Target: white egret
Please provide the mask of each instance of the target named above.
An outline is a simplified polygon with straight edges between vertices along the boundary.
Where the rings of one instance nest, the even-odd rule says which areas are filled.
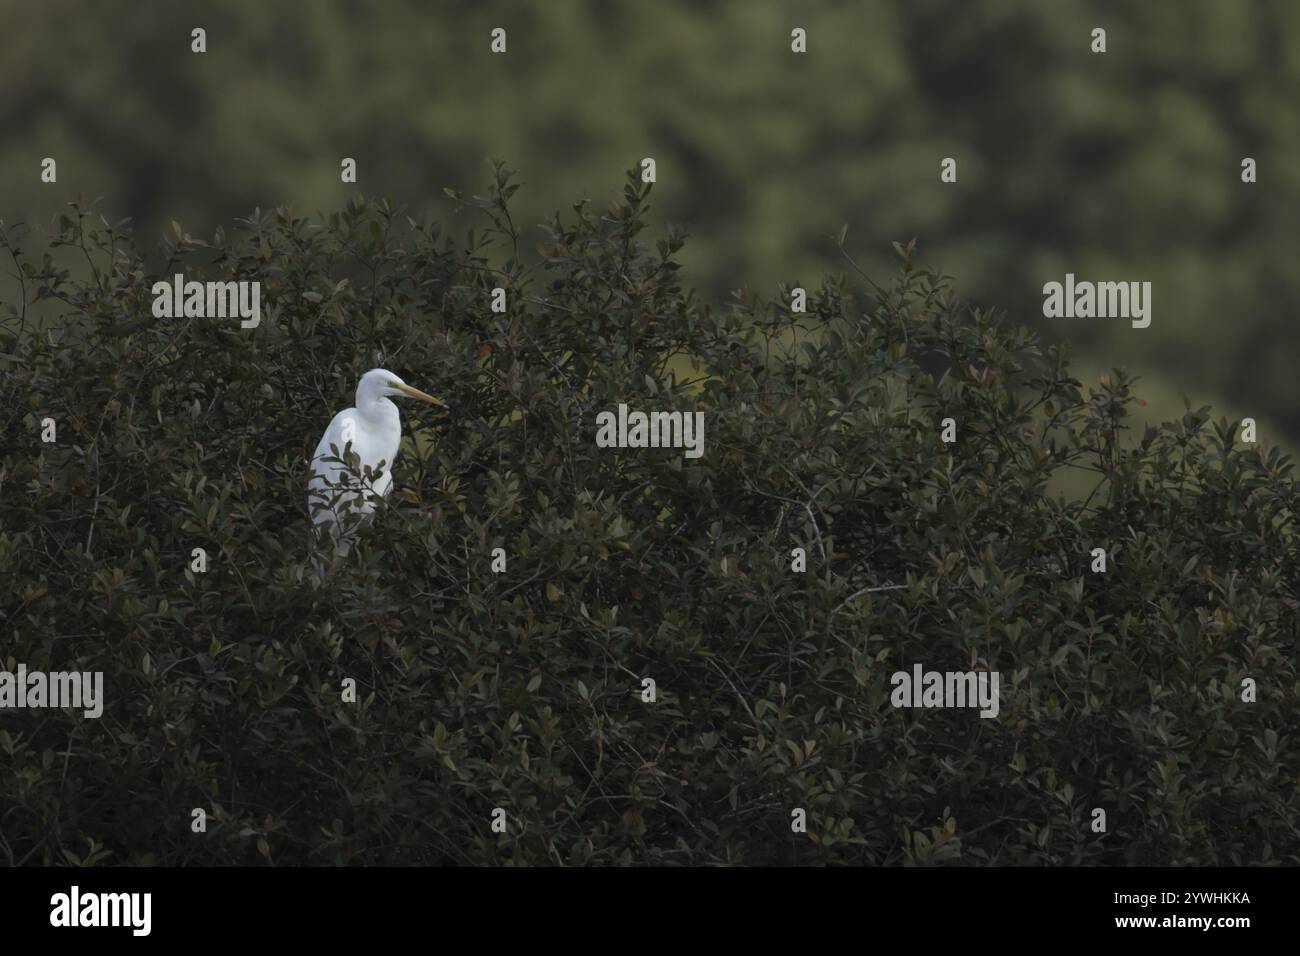
[[[372,513],[377,500],[387,494],[392,484],[392,468],[401,442],[401,423],[398,408],[388,397],[406,396],[445,407],[443,401],[408,385],[397,375],[385,369],[373,369],[362,376],[356,390],[356,406],[345,409],[334,416],[319,442],[311,462],[312,476],[309,482],[308,508],[318,540],[324,531],[331,530],[335,536],[338,550],[345,553],[349,550],[343,515],[350,512],[363,517]],[[357,459],[355,472],[344,460],[349,443]],[[319,572],[320,561],[312,561]]]

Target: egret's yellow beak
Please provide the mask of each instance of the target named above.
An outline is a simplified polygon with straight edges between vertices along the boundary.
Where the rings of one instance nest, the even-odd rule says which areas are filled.
[[[446,403],[424,392],[403,383],[399,384],[395,383],[394,385],[397,389],[410,397],[443,407],[446,407]]]

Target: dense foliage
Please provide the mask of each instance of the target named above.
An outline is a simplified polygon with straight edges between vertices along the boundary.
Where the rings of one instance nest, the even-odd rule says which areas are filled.
[[[103,670],[108,704],[98,721],[70,711],[0,711],[0,859],[13,862],[300,863],[1300,863],[1300,762],[1288,724],[1296,712],[1297,533],[1291,464],[1202,409],[1136,435],[1123,426],[1136,397],[1123,371],[1087,388],[1027,329],[966,304],[904,244],[892,283],[831,275],[792,312],[793,281],[771,302],[742,291],[718,309],[678,282],[679,230],[645,241],[648,186],[631,173],[620,200],[555,215],[539,250],[521,249],[509,209],[510,171],[500,166],[484,196],[462,197],[464,237],[359,197],[324,221],[261,211],[204,241],[177,231],[159,257],[147,258],[124,230],[74,207],[47,242],[85,256],[84,282],[15,229],[2,233],[25,291],[0,317],[0,661],[40,670]],[[408,441],[391,496],[353,554],[312,575],[305,505],[306,457],[376,355],[411,383],[446,398],[452,413],[403,405]],[[267,308],[256,330],[222,319],[154,318],[150,285],[180,270],[192,278],[260,279]],[[998,669],[1003,679],[1000,715],[891,707],[889,676],[918,663],[937,670]],[[596,447],[595,415],[620,404],[706,413],[705,453]],[[1077,502],[1052,495],[1048,483],[1066,469],[1088,469],[1097,490]],[[33,334],[25,313],[36,300],[57,307],[57,321]],[[490,311],[492,288],[507,289],[506,313]],[[791,832],[793,809],[807,809],[807,833]],[[206,833],[191,832],[193,808],[209,813]],[[1242,702],[1243,678],[1258,682],[1258,702]],[[189,569],[198,547],[210,556],[206,574]],[[938,378],[923,370],[938,352],[948,365]],[[1107,571],[1091,571],[1095,547],[1107,549]],[[506,834],[489,826],[496,807],[507,811]],[[807,572],[792,571],[794,548],[807,550]],[[57,441],[42,442],[42,419],[57,422]],[[360,686],[356,704],[342,700],[345,678]],[[1091,828],[1094,807],[1107,811],[1106,833]]]
[[[691,227],[692,243],[682,263],[689,284],[719,302],[732,288],[770,276],[814,276],[841,264],[819,237],[847,220],[859,238],[858,256],[872,275],[890,270],[888,238],[924,236],[926,261],[960,278],[965,300],[1004,308],[1051,341],[1067,342],[1087,378],[1120,363],[1141,375],[1148,406],[1133,415],[1154,422],[1181,414],[1183,394],[1233,416],[1256,416],[1273,439],[1300,449],[1300,382],[1293,352],[1274,345],[1293,336],[1293,306],[1299,299],[1300,122],[1290,120],[1300,96],[1300,4],[1276,0],[963,0],[895,0],[762,3],[461,0],[270,4],[257,0],[157,4],[143,17],[132,0],[0,5],[0,219],[45,222],[74,194],[105,197],[107,218],[132,216],[140,236],[153,243],[172,218],[208,229],[254,207],[286,203],[305,211],[338,209],[356,188],[424,208],[441,219],[439,186],[478,182],[483,156],[508,156],[529,175],[515,218],[532,224],[569,197],[601,197],[611,170],[648,155],[659,162],[658,211]],[[1154,324],[1140,333],[1117,321],[1046,322],[1038,316],[1042,285],[1068,272],[1094,280],[1151,280],[1154,288]],[[358,186],[340,183],[340,159],[357,158]],[[40,182],[40,160],[58,159],[58,184]],[[490,52],[490,30],[508,30],[508,53]],[[939,182],[943,157],[958,160],[958,182]],[[191,53],[191,30],[207,29],[207,54]],[[794,27],[807,30],[808,53],[790,52]],[[1240,181],[1244,157],[1258,161],[1258,183]],[[1091,52],[1096,27],[1108,32],[1107,53]]]

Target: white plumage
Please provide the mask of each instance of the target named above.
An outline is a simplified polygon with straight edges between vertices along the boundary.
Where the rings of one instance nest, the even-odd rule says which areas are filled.
[[[335,536],[337,549],[345,553],[349,548],[348,533],[356,520],[350,514],[362,517],[372,514],[377,500],[387,494],[392,484],[392,467],[399,450],[401,438],[400,413],[390,397],[406,396],[442,406],[442,401],[406,384],[396,374],[384,369],[373,369],[362,376],[356,391],[356,406],[345,409],[334,416],[317,446],[311,462],[312,474],[308,489],[308,508],[317,537],[328,531]],[[358,460],[355,472],[343,461],[325,461],[333,456],[344,460],[349,442]],[[373,474],[366,478],[367,466]]]

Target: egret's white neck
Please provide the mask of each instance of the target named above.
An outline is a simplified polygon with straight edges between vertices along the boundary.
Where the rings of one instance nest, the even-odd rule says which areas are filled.
[[[396,405],[386,397],[378,396],[371,396],[365,401],[358,395],[357,411],[362,417],[372,421],[381,422],[400,419],[399,411]]]
[[[397,407],[378,387],[374,387],[371,382],[364,382],[357,388],[356,399],[356,408],[361,416],[373,421],[385,421],[398,419],[399,415]]]

